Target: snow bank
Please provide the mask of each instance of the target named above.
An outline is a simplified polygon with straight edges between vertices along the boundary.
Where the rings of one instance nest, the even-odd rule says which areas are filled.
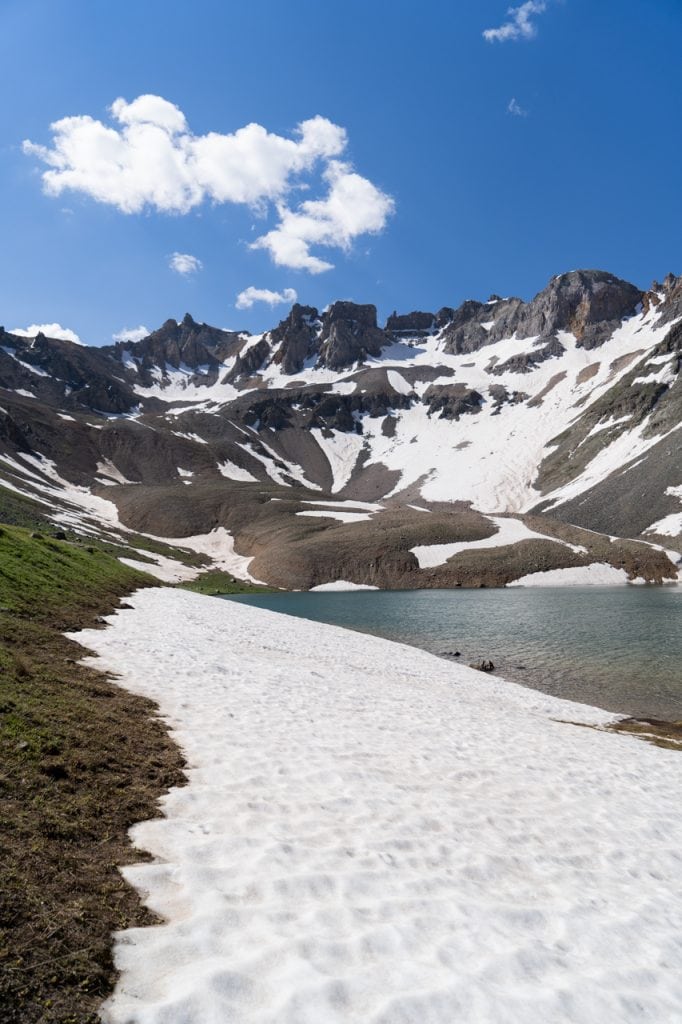
[[[488,520],[497,527],[497,533],[481,540],[417,546],[410,549],[415,555],[421,569],[444,565],[448,559],[461,552],[511,545],[526,540],[547,540],[570,548],[577,553],[588,553],[584,546],[574,545],[557,538],[532,531],[522,521],[489,515]]]
[[[371,520],[372,514],[368,512],[356,511],[342,511],[334,509],[326,509],[324,510],[307,510],[296,512],[296,516],[318,518],[330,518],[335,519],[344,523],[354,523]]]
[[[189,762],[189,784],[163,799],[164,817],[134,827],[134,841],[156,858],[123,870],[167,923],[120,932],[115,946],[120,981],[103,1014],[108,1024],[393,1024],[466,1022],[508,1024],[678,1021],[682,1003],[680,755],[625,737],[560,723],[560,719],[604,724],[611,716],[498,680],[389,641],[198,595],[162,589],[138,592],[107,629],[81,632],[75,638],[100,654],[92,664],[119,673],[122,686],[157,700]]]
[[[235,552],[234,545],[234,537],[223,527],[216,527],[210,533],[185,537],[168,538],[149,534],[145,535],[160,542],[208,555],[213,563],[207,568],[220,570],[228,572],[241,579],[257,583],[261,582],[250,574],[249,568],[254,556],[242,556]],[[199,570],[194,570],[193,576],[198,575]]]
[[[360,590],[379,590],[376,586],[358,584],[344,580],[337,580],[310,588],[310,592],[340,592]]]
[[[156,553],[144,550],[143,554],[154,561],[148,562],[120,556],[119,561],[123,564],[135,569],[146,573],[164,582],[175,583],[191,580],[195,578],[199,572],[197,568],[188,566],[181,562]]]
[[[586,586],[590,585],[605,586],[623,585],[629,582],[627,572],[623,569],[618,569],[606,563],[592,563],[586,566],[550,570],[527,575],[507,584],[508,587],[527,586],[541,587],[546,586],[552,587],[559,586]]]

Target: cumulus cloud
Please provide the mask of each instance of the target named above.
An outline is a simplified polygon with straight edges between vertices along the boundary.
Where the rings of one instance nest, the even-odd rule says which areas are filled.
[[[515,98],[512,98],[508,105],[508,112],[515,116],[522,117],[528,117],[528,111],[521,106]]]
[[[43,324],[32,324],[25,328],[13,328],[10,333],[20,337],[34,338],[37,334],[41,333],[49,338],[69,341],[81,345],[85,344],[73,330],[63,327],[58,323],[45,323]]]
[[[113,334],[112,338],[114,342],[136,342],[141,340],[146,337],[151,333],[147,327],[143,325],[139,325],[138,327],[132,328],[125,327],[120,331]]]
[[[84,115],[66,117],[51,124],[52,143],[49,147],[26,140],[22,148],[48,166],[41,176],[45,193],[56,196],[72,190],[131,214],[150,209],[165,213],[185,214],[203,202],[244,204],[265,215],[272,206],[279,213],[280,223],[255,243],[255,248],[267,249],[277,264],[319,272],[330,268],[331,264],[310,254],[311,243],[346,249],[357,235],[381,231],[394,207],[391,198],[340,160],[348,144],[346,130],[319,115],[299,123],[291,139],[268,131],[254,122],[231,133],[192,134],[182,110],[161,96],[143,95],[130,102],[119,97],[110,108],[112,124]],[[319,170],[328,192],[323,199],[309,200],[292,209],[287,199],[293,191],[311,187]]]
[[[236,309],[249,309],[257,302],[265,303],[271,306],[287,303],[295,303],[297,299],[297,292],[292,288],[287,288],[280,292],[249,286],[238,294],[235,303]]]
[[[323,175],[329,186],[326,197],[319,200],[306,200],[293,210],[284,204],[278,205],[279,221],[277,227],[252,243],[251,248],[268,250],[276,264],[317,273],[330,269],[332,264],[311,254],[309,247],[313,244],[349,250],[352,242],[358,235],[380,233],[394,208],[393,200],[382,192],[367,179],[355,173],[349,164],[339,161],[331,161]]]
[[[183,276],[187,276],[198,272],[203,266],[202,262],[196,257],[190,254],[175,252],[169,257],[169,268]]]
[[[533,39],[537,33],[537,29],[532,17],[544,13],[547,8],[547,0],[528,0],[518,7],[510,7],[507,12],[511,19],[496,28],[484,30],[483,35],[488,42],[498,42],[513,41],[521,39]]]

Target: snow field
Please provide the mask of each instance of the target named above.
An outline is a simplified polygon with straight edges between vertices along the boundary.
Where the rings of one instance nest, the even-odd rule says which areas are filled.
[[[118,934],[115,959],[122,976],[102,1015],[107,1024],[562,1024],[679,1023],[682,1000],[682,825],[678,811],[682,764],[679,753],[558,720],[603,724],[612,719],[604,712],[548,697],[389,641],[189,593],[160,589],[139,591],[106,629],[78,633],[76,639],[97,653],[90,663],[119,674],[121,686],[156,700],[189,762],[188,785],[171,791],[161,802],[165,817],[136,825],[132,838],[155,859],[123,870],[165,923]]]

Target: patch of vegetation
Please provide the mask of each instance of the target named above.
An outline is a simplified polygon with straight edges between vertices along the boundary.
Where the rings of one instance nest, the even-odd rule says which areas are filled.
[[[558,723],[571,725],[603,732],[626,734],[665,749],[682,751],[682,721],[669,722],[665,720],[625,718],[605,725],[598,725],[562,719],[555,719]]]
[[[97,1008],[113,987],[115,976],[111,953],[111,933],[116,929],[152,923],[154,917],[141,907],[134,891],[124,883],[117,866],[137,859],[126,837],[132,823],[156,815],[159,795],[183,781],[181,756],[156,717],[154,704],[117,688],[104,675],[78,664],[85,651],[61,632],[93,626],[131,590],[158,582],[123,565],[87,540],[77,544],[4,524],[0,528],[0,924],[0,1022],[6,1024],[93,1024],[98,1020]]]
[[[145,551],[171,558],[191,567],[200,567],[210,564],[210,556],[182,547],[182,540],[178,540],[178,547],[170,544],[137,534],[126,535],[126,540],[129,546],[137,551]]]
[[[56,614],[65,624],[65,630],[73,612],[80,618],[88,609],[100,608],[102,592],[119,595],[150,583],[149,577],[122,564],[94,544],[79,544],[57,539],[47,530],[30,532],[21,528],[5,525],[0,527],[0,609],[29,616],[36,621],[53,621]]]
[[[0,522],[32,529],[43,527],[47,524],[46,507],[38,502],[10,490],[3,486],[0,478]]]
[[[682,751],[682,721],[670,722],[654,719],[644,719],[626,718],[607,727],[609,730],[636,736],[659,747]]]
[[[187,589],[204,595],[215,596],[233,594],[252,594],[281,592],[276,588],[247,582],[237,579],[229,573],[217,570],[211,570],[202,574],[193,580],[184,582],[178,585],[183,589]]]

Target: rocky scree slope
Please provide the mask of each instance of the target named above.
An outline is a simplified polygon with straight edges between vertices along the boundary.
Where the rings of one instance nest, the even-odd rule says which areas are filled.
[[[261,335],[220,330],[192,319],[169,320],[142,341],[91,348],[41,336],[28,340],[0,330],[0,492],[27,496],[54,522],[124,542],[134,533],[151,535],[274,585],[306,588],[341,578],[373,587],[498,586],[551,569],[577,569],[600,561],[627,578],[662,582],[676,580],[682,543],[682,383],[682,279],[671,275],[645,293],[604,271],[576,271],[553,278],[531,302],[497,296],[431,312],[394,313],[379,327],[375,306],[336,301],[325,311],[297,304],[275,328]]]

